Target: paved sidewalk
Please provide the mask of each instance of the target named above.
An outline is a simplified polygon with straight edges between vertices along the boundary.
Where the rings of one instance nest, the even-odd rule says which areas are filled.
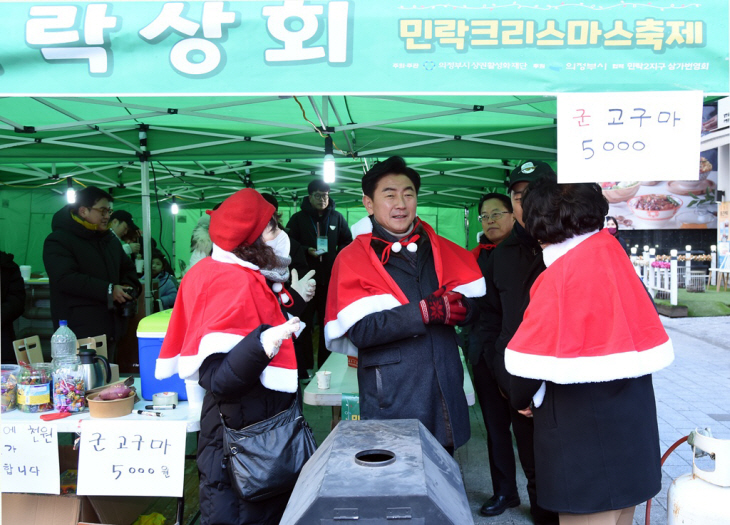
[[[663,453],[677,440],[695,428],[710,427],[715,438],[730,439],[730,342],[730,318],[726,317],[673,319],[662,317],[662,321],[673,342],[676,356],[673,365],[653,375],[657,403],[661,449]],[[468,497],[476,524],[503,525],[532,524],[527,503],[526,481],[519,465],[517,471],[522,505],[497,517],[487,518],[478,515],[479,508],[491,494],[491,486],[486,449],[486,435],[480,409],[471,406],[472,440],[456,453],[462,468]],[[692,471],[692,451],[688,445],[682,444],[667,460],[663,467],[662,490],[652,502],[651,523],[655,525],[665,525],[667,521],[666,498],[668,488],[674,478]],[[634,520],[635,525],[645,524],[645,504],[636,509]],[[712,469],[706,459],[703,468]]]

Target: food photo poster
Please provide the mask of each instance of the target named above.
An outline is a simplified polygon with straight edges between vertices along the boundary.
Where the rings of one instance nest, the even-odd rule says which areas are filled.
[[[619,228],[631,230],[680,229],[714,229],[718,227],[718,208],[715,197],[718,177],[717,168],[718,149],[712,149],[701,152],[698,167],[699,176],[697,180],[679,181],[637,181],[607,182],[601,183],[603,193],[609,203],[609,215],[616,217]],[[702,136],[717,128],[717,107],[708,105],[703,108]]]

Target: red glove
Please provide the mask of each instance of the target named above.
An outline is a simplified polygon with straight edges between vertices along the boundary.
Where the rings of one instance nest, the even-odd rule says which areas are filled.
[[[468,313],[468,306],[462,294],[452,291],[446,292],[446,287],[442,287],[419,302],[420,310],[424,324],[443,324],[453,326],[464,322]]]

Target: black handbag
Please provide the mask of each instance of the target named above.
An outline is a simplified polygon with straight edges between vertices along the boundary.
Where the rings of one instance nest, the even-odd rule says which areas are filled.
[[[238,430],[231,429],[226,426],[221,415],[223,429],[224,451],[223,467],[228,470],[231,484],[242,499],[248,501],[260,501],[286,492],[293,489],[301,469],[317,448],[312,431],[302,415],[298,394],[289,408],[270,418]]]

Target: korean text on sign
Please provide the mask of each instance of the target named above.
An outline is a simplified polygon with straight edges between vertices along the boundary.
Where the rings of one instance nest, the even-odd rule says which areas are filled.
[[[549,19],[543,23],[533,20],[486,19],[428,19],[415,18],[399,20],[399,36],[405,43],[405,49],[409,51],[431,51],[435,45],[442,47],[451,47],[457,50],[503,47],[574,48],[594,48],[599,46],[608,49],[648,48],[658,53],[674,47],[701,46],[705,44],[705,22],[697,20],[660,20],[652,18],[637,20],[632,24],[623,20],[614,20],[609,24],[595,20],[568,20],[561,25],[557,20]]]
[[[81,495],[114,495],[141,496],[148,495],[178,497],[182,495],[183,486],[186,426],[185,422],[175,421],[134,421],[133,425],[128,421],[83,421],[82,430],[77,493]]]
[[[2,473],[0,479],[3,492],[21,492],[51,494],[60,494],[60,484],[59,459],[56,425],[42,422],[26,423],[14,422],[2,424],[0,461],[2,461]]]
[[[683,92],[649,92],[600,94],[594,93],[562,94],[558,96],[558,174],[560,182],[649,181],[672,180],[690,180],[698,178],[697,160],[699,156],[702,92],[687,91]]]

